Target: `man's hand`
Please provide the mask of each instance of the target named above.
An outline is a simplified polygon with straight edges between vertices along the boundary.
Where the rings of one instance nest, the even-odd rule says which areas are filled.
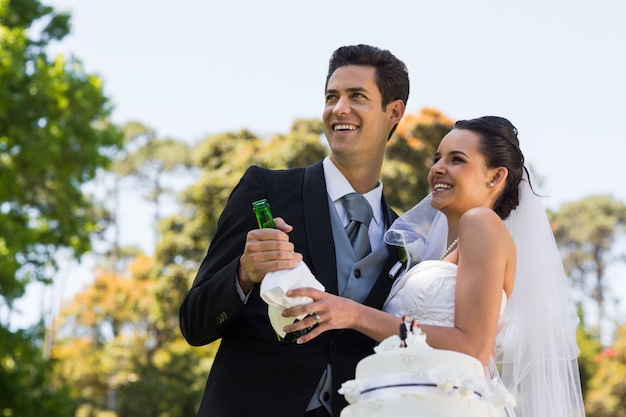
[[[243,291],[247,294],[255,284],[260,283],[267,273],[280,270],[295,268],[302,259],[302,254],[294,252],[294,244],[289,241],[288,233],[294,228],[285,222],[281,217],[274,218],[277,229],[268,228],[251,230],[247,235],[244,252],[240,259],[238,271],[238,281]]]
[[[355,301],[344,297],[338,296],[312,288],[298,288],[289,291],[285,294],[289,297],[310,297],[314,302],[299,305],[286,309],[282,313],[282,317],[297,317],[304,314],[309,314],[304,319],[287,326],[282,329],[287,333],[297,331],[314,325],[318,325],[304,336],[300,337],[297,341],[298,344],[306,343],[327,330],[336,329],[353,328],[358,318],[361,305]]]

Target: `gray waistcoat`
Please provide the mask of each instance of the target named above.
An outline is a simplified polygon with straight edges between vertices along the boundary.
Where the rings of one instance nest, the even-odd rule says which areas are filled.
[[[370,292],[382,269],[389,254],[388,246],[382,241],[377,248],[358,262],[355,262],[355,255],[349,239],[342,223],[335,209],[333,201],[329,198],[329,208],[332,231],[336,254],[338,289],[339,295],[362,303]],[[334,395],[340,395],[332,392],[331,374],[332,370],[329,363],[307,408],[308,411],[323,405],[332,415],[332,399]],[[328,394],[324,400],[324,393]]]
[[[355,263],[355,255],[351,244],[340,219],[334,207],[333,202],[329,199],[331,224],[336,253],[338,288],[338,295],[360,302],[363,302],[373,286],[379,275],[385,262],[389,255],[388,246],[381,241],[377,248],[361,260]]]

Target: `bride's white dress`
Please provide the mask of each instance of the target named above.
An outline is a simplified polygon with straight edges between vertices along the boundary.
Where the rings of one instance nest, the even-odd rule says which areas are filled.
[[[385,311],[399,317],[407,315],[412,319],[417,319],[420,324],[450,327],[454,326],[455,293],[457,265],[451,262],[436,260],[425,260],[413,267],[395,283],[384,306]],[[506,295],[503,290],[501,310],[502,313],[506,305]]]
[[[567,416],[585,416],[577,358],[579,351],[576,341],[577,311],[570,297],[570,289],[559,252],[542,201],[531,189],[527,169],[519,187],[519,205],[504,222],[515,242],[517,251],[517,268],[515,278],[515,289],[508,300],[504,294],[496,339],[496,355],[487,366],[487,377],[496,376],[499,369],[505,385],[516,401],[515,414],[525,417]],[[431,260],[443,253],[447,235],[447,224],[444,215],[433,210],[427,197],[396,220],[385,235],[385,241],[389,244],[405,248],[409,263],[422,261],[397,280],[384,307],[385,311],[398,316],[406,314],[424,324],[446,326],[454,326],[454,307],[457,265],[445,261]]]
[[[411,268],[395,283],[384,306],[385,311],[399,317],[407,315],[412,319],[417,319],[420,324],[450,327],[454,326],[455,300],[455,291],[457,272],[457,265],[450,262],[438,260],[425,260]],[[492,383],[501,380],[496,370],[493,358],[484,373],[489,386],[493,389]],[[503,416],[515,416],[514,412],[511,407],[506,407],[506,411],[502,410]],[[505,308],[507,300],[506,294],[503,290],[502,294],[501,315]]]

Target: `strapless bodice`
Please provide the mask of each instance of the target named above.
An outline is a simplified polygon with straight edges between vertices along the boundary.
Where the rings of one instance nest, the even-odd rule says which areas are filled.
[[[406,314],[412,319],[417,319],[420,324],[434,325],[450,327],[454,325],[455,297],[455,290],[457,270],[457,265],[446,261],[434,260],[426,260],[416,265],[404,274],[393,286],[384,308],[386,312],[402,317]],[[501,311],[503,311],[506,304],[506,295],[503,290],[503,297]]]

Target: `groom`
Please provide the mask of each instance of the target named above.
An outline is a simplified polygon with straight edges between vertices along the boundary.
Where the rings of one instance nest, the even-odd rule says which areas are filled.
[[[327,76],[323,117],[325,132],[330,148],[330,156],[309,167],[275,171],[253,166],[249,168],[233,191],[220,218],[215,235],[193,283],[180,308],[180,328],[189,345],[200,346],[222,339],[210,373],[198,414],[202,417],[281,416],[337,416],[346,404],[344,398],[336,393],[342,383],[353,378],[357,362],[372,352],[374,341],[352,330],[329,331],[306,344],[280,344],[268,320],[267,307],[259,295],[259,284],[267,272],[294,268],[302,259],[329,293],[341,295],[380,309],[392,284],[387,272],[397,260],[396,251],[383,243],[383,234],[396,217],[383,196],[380,175],[387,142],[404,114],[409,92],[408,72],[404,64],[388,51],[366,45],[357,45],[338,48],[331,57]],[[344,228],[349,222],[345,195],[354,193],[362,195],[371,209],[372,218],[365,223],[371,251],[359,260]],[[267,199],[277,220],[277,229],[257,229],[251,203],[262,198]],[[315,325],[315,314],[305,319]]]

